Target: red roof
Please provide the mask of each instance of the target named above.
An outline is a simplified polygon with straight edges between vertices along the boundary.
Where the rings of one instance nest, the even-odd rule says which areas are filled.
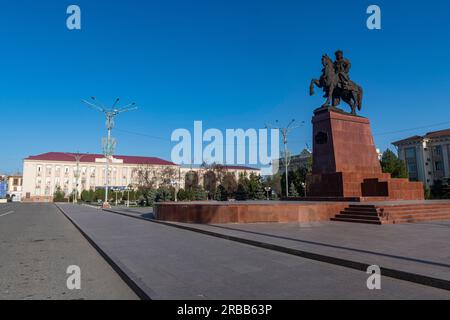
[[[445,136],[450,136],[450,129],[445,129],[447,130],[443,130],[431,132],[427,133],[426,136],[428,138],[433,138]]]
[[[246,170],[259,171],[260,169],[253,168],[244,166],[238,166],[227,165],[223,166],[225,169],[234,170]]]
[[[446,130],[435,131],[427,133],[425,136],[418,136],[418,135],[404,139],[399,141],[393,142],[394,145],[420,140],[426,138],[430,139],[444,137],[450,136],[450,129],[444,129]]]
[[[47,161],[75,162],[75,155],[79,155],[82,157],[79,162],[86,163],[95,163],[95,160],[104,158],[104,155],[98,154],[86,154],[70,153],[54,152],[50,152],[39,155],[34,156],[30,156],[24,160]],[[174,162],[167,161],[159,158],[153,157],[131,156],[125,156],[115,155],[113,158],[123,160],[124,165],[125,164],[154,165],[162,165],[175,166]]]
[[[405,143],[413,141],[415,141],[423,139],[423,137],[421,136],[416,136],[418,135],[410,137],[391,143],[394,145]]]

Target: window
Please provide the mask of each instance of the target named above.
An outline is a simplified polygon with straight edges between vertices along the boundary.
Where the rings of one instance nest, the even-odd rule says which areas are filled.
[[[406,148],[405,151],[405,158],[406,166],[408,169],[408,175],[410,180],[413,181],[418,181],[419,179],[419,175],[417,165],[416,148],[412,147],[414,148]]]
[[[37,176],[40,177],[42,172],[42,168],[39,164],[37,167]]]
[[[416,155],[415,148],[409,148],[405,149],[405,158],[408,159],[415,159],[416,157]]]
[[[435,171],[443,171],[443,163],[440,161],[436,161],[435,164]]]
[[[442,147],[440,146],[435,146],[433,149],[433,151],[434,155],[438,156],[442,155]]]
[[[405,161],[407,166],[409,178],[413,181],[417,181],[418,179],[418,170],[416,154],[416,150],[413,146],[412,148],[406,148],[405,151]]]

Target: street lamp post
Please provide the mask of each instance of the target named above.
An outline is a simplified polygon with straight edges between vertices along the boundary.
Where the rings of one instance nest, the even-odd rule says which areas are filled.
[[[74,158],[76,162],[76,171],[74,172],[75,182],[75,187],[74,191],[73,204],[76,204],[78,199],[78,195],[79,179],[80,175],[79,168],[80,161],[85,157],[89,155],[90,154],[83,154],[77,153],[75,154],[67,153],[65,154]]]
[[[106,119],[107,137],[103,139],[103,152],[105,156],[106,160],[105,188],[105,201],[103,205],[104,208],[109,208],[110,206],[108,202],[109,176],[109,171],[110,161],[112,161],[116,144],[116,140],[112,137],[111,132],[115,125],[115,117],[122,113],[138,109],[134,102],[123,107],[116,107],[120,100],[118,97],[111,108],[107,109],[102,105],[97,102],[95,97],[91,97],[92,102],[85,100],[81,100],[86,104],[93,109],[97,111],[101,112],[105,115]]]
[[[304,195],[306,199],[307,196],[307,185],[305,181],[304,183],[303,181],[302,186],[304,190]]]
[[[288,177],[289,171],[289,167],[291,159],[290,154],[288,148],[288,137],[291,131],[302,126],[305,123],[303,122],[299,125],[294,126],[295,120],[294,118],[288,125],[288,126],[283,128],[279,127],[275,127],[266,125],[266,127],[270,127],[276,129],[280,131],[283,137],[284,151],[284,164],[285,170],[286,194],[286,198],[289,198],[289,175]],[[278,123],[278,119],[276,122]]]
[[[174,201],[177,202],[178,202],[178,200],[177,195],[179,190],[178,189],[179,184],[178,181],[174,180],[173,181],[172,179],[171,184],[174,188],[175,192],[174,197]]]
[[[271,191],[272,190],[271,187],[265,187],[265,190],[267,194],[267,198],[268,202],[270,199],[270,195],[269,194]]]

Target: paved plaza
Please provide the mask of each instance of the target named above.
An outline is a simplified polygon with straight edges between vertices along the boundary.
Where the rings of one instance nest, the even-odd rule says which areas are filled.
[[[363,271],[329,261],[325,262],[243,242],[250,240],[258,243],[357,262],[375,264],[395,270],[414,273],[420,276],[448,281],[450,263],[448,250],[450,221],[414,224],[379,226],[349,224],[333,222],[306,224],[270,224],[224,225],[162,224],[153,220],[152,211],[146,208],[115,208],[116,213],[82,205],[24,204],[10,204],[0,207],[0,274],[0,299],[137,299],[144,297],[152,299],[192,299],[196,300],[227,299],[249,300],[254,299],[274,300],[291,299],[450,299],[450,291],[388,276],[382,276],[382,290],[368,290],[366,284],[368,275]],[[82,289],[71,291],[66,285],[68,265],[77,265],[81,268]]]
[[[105,252],[112,257],[148,295],[151,299],[450,299],[449,291],[383,276],[383,288],[379,291],[371,291],[367,289],[366,282],[368,275],[364,272],[341,266],[309,259],[182,229],[172,226],[134,218],[85,206],[59,205],[65,214],[95,242]],[[258,231],[262,233],[272,233],[275,239],[282,234],[297,233],[311,234],[316,229],[321,232],[329,231],[330,235],[324,234],[322,241],[331,241],[331,232],[338,238],[340,233],[348,248],[362,246],[362,242],[351,243],[358,235],[349,236],[350,230],[341,229],[344,225],[330,222],[325,224],[297,225],[248,225],[249,230],[239,231],[240,235]],[[152,218],[151,212],[140,209],[123,209],[128,214]],[[207,228],[232,231],[224,228],[245,228],[237,225],[225,226],[208,226],[190,225],[199,228]],[[293,240],[283,240],[282,245],[292,245]],[[412,262],[404,259],[404,265]],[[264,236],[266,240],[273,236]],[[374,249],[368,244],[368,250]],[[359,235],[365,234],[363,229]]]
[[[169,223],[175,226],[180,226],[216,234],[220,236],[226,236],[261,242],[327,256],[335,257],[372,265],[379,265],[385,267],[450,281],[450,220],[389,225],[375,225],[334,222],[295,223],[223,224],[195,224]],[[122,208],[111,210],[119,213],[150,220],[154,219],[153,210],[145,208]]]
[[[67,300],[139,299],[136,295],[70,222],[66,219],[54,205],[46,204],[9,204],[0,206],[0,300]],[[81,290],[68,290],[66,283],[68,276],[66,272],[69,265],[78,265],[81,269]]]

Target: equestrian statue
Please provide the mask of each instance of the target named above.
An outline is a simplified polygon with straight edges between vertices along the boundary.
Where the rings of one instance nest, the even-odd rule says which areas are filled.
[[[326,100],[322,107],[323,108],[337,107],[343,99],[351,108],[351,114],[356,116],[356,108],[360,111],[362,107],[363,93],[363,89],[357,84],[350,79],[349,74],[351,64],[349,60],[344,58],[343,51],[339,50],[335,53],[336,59],[334,63],[326,53],[322,57],[322,63],[323,67],[320,79],[312,79],[310,86],[310,96],[314,95],[314,87],[323,88]]]

